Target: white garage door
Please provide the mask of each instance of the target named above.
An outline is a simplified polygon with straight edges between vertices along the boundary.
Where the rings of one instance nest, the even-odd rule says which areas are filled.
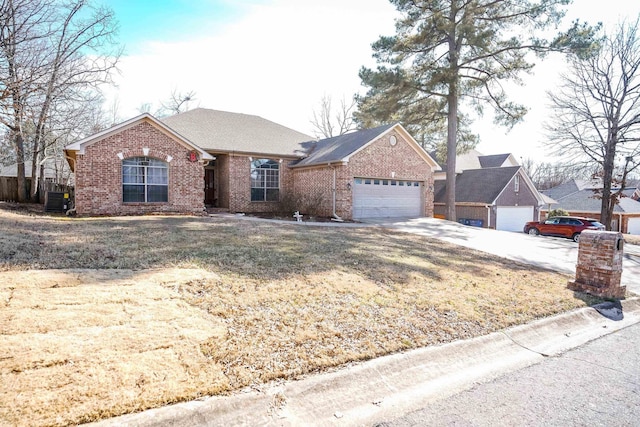
[[[496,230],[513,231],[522,231],[525,223],[529,221],[533,221],[534,207],[532,206],[520,206],[516,207],[497,207],[496,222]]]
[[[633,234],[640,235],[640,218],[629,218],[628,220],[627,233],[629,234]]]
[[[353,202],[353,219],[372,218],[395,217],[418,217],[423,215],[422,187],[422,183],[415,181],[389,180],[361,178],[354,179]]]

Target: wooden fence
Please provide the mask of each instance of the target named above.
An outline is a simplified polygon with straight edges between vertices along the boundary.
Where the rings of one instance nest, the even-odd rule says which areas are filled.
[[[0,201],[14,202],[18,200],[18,183],[16,177],[0,177]],[[27,178],[27,191],[30,191],[31,187],[31,178]]]
[[[0,201],[14,202],[18,200],[18,192],[17,177],[0,177]],[[44,203],[44,194],[48,191],[54,191],[69,192],[71,198],[73,198],[74,192],[74,188],[69,186],[60,184],[50,181],[44,181],[41,186],[40,191],[40,203]],[[30,192],[32,183],[32,179],[27,177],[27,191]]]

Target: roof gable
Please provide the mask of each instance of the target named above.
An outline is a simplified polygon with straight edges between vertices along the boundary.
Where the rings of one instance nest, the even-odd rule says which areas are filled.
[[[370,142],[374,140],[395,125],[386,125],[379,127],[357,131],[334,137],[311,142],[309,146],[308,156],[296,164],[296,166],[307,166],[337,162],[343,162],[355,152]]]
[[[391,124],[349,133],[339,136],[325,139],[310,143],[309,148],[308,156],[295,164],[294,167],[314,166],[323,164],[348,162],[350,157],[356,154],[392,130],[394,130],[402,135],[409,145],[434,169],[439,166],[433,159],[411,136],[400,124]]]
[[[490,168],[467,170],[460,174],[456,178],[456,203],[473,203],[492,204],[522,167],[513,165],[512,167],[502,167]],[[445,203],[445,197],[446,181],[436,181],[434,202]]]
[[[164,118],[161,121],[204,149],[214,152],[258,154],[293,157],[304,157],[313,138],[309,136],[258,116],[245,114],[228,112],[202,108],[198,108]]]
[[[479,157],[483,156],[481,153],[474,149],[471,149],[465,153],[456,155],[456,172],[460,173],[465,170],[475,169],[479,169],[482,167],[479,161]],[[447,168],[446,163],[446,159],[442,160],[437,160],[442,172],[446,172]],[[437,157],[435,152],[432,152],[431,155],[434,159]]]
[[[203,160],[213,160],[213,157],[201,148],[161,122],[147,112],[138,116],[104,130],[81,140],[68,145],[65,148],[66,151],[76,151],[82,154],[86,148],[110,136],[143,123],[148,123],[161,132],[167,135],[174,140],[189,149],[197,151]]]
[[[489,155],[478,156],[478,160],[482,168],[487,168],[509,166],[515,166],[515,164],[511,164],[514,162],[507,162],[512,155],[508,153],[503,154]]]

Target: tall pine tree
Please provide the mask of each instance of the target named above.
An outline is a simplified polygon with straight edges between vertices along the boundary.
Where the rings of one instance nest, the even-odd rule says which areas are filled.
[[[557,28],[564,15],[563,9],[571,0],[391,0],[402,16],[396,21],[396,36],[382,37],[372,45],[378,66],[375,70],[364,68],[359,72],[364,86],[368,87],[367,94],[359,99],[357,118],[362,124],[399,120],[423,142],[436,145],[446,137],[446,219],[456,220],[455,201],[455,166],[457,149],[477,143],[478,137],[469,131],[470,116],[459,111],[462,99],[480,115],[487,106],[494,111],[496,124],[511,126],[521,120],[526,112],[526,107],[509,101],[502,84],[507,81],[520,82],[519,74],[532,68],[534,64],[527,59],[530,52],[542,54],[551,50],[588,50],[592,44],[593,28],[576,22],[566,31],[549,40],[538,35],[548,28]]]

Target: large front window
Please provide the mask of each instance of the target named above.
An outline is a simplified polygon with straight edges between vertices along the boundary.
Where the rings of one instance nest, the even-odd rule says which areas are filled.
[[[251,201],[279,201],[279,161],[268,159],[256,159],[251,162]]]
[[[168,171],[167,164],[161,160],[145,157],[136,157],[123,160],[122,164],[123,182],[123,202],[139,202],[143,203],[164,202],[168,202]]]

